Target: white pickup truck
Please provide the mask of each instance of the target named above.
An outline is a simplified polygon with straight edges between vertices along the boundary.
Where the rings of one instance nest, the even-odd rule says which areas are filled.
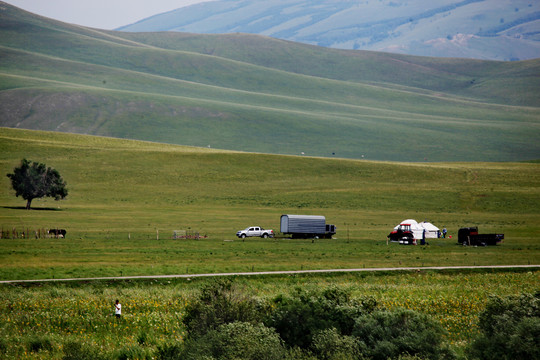
[[[236,234],[237,238],[256,237],[260,237],[265,238],[274,236],[274,234],[273,230],[267,230],[257,226],[253,226],[247,228],[243,230],[239,230]]]

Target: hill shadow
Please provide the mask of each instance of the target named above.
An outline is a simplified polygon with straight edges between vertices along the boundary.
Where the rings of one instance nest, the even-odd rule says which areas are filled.
[[[29,210],[32,211],[63,211],[62,209],[56,208],[45,207],[41,208],[37,207],[33,207]],[[26,207],[24,206],[1,206],[1,208],[17,210],[26,210]]]

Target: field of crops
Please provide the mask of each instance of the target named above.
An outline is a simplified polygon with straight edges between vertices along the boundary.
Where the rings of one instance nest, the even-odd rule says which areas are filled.
[[[2,285],[0,296],[0,339],[4,351],[3,356],[9,359],[28,359],[61,358],[64,344],[74,341],[89,345],[112,358],[121,358],[126,355],[144,358],[153,354],[160,345],[172,342],[182,342],[186,333],[181,323],[185,307],[193,299],[201,285],[213,281],[206,279],[181,280],[97,282],[79,284],[47,284],[24,286]],[[354,297],[370,296],[377,300],[379,307],[394,309],[400,307],[411,309],[428,314],[439,321],[448,331],[447,341],[459,352],[475,334],[478,317],[490,295],[511,295],[537,292],[540,279],[540,273],[536,271],[500,272],[439,273],[431,272],[407,272],[396,274],[344,274],[325,276],[315,275],[238,278],[234,281],[244,294],[262,299],[269,299],[281,294],[288,294],[297,287],[310,291],[335,286],[351,290]],[[119,299],[123,307],[123,318],[119,320],[112,316],[114,299]]]

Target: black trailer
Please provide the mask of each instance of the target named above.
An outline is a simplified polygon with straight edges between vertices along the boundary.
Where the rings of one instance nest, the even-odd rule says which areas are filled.
[[[465,246],[481,246],[496,245],[502,242],[504,238],[504,234],[478,234],[478,227],[466,227],[464,228],[460,228],[458,232],[458,243]]]

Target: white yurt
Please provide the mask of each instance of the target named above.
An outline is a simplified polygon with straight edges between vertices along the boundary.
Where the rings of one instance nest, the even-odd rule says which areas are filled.
[[[419,223],[419,227],[420,226],[427,231],[426,232],[425,237],[428,238],[438,238],[440,234],[440,229],[431,223],[427,222],[424,221],[424,222]]]

